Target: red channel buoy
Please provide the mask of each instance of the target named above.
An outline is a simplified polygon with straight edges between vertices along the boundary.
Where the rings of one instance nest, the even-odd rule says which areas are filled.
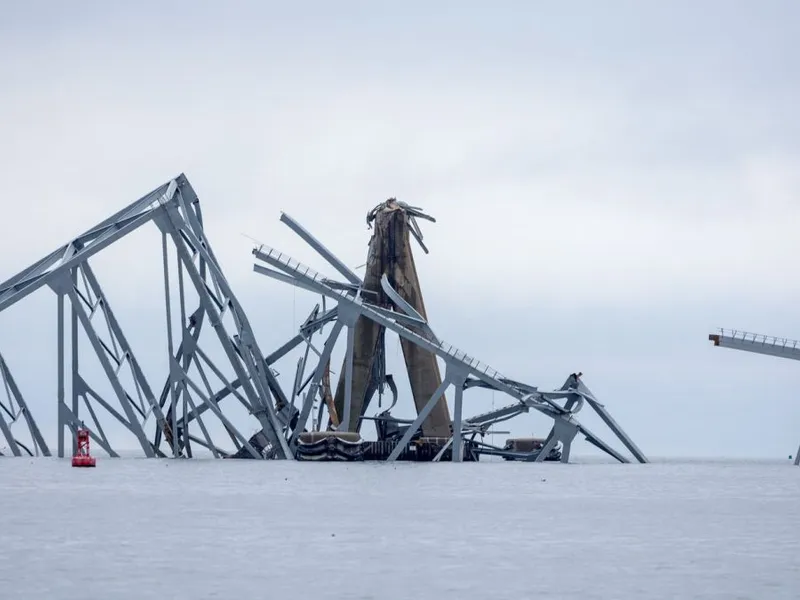
[[[72,467],[96,467],[96,459],[90,455],[90,442],[89,431],[83,428],[79,428],[76,433],[77,441],[77,449],[75,454],[72,458]]]

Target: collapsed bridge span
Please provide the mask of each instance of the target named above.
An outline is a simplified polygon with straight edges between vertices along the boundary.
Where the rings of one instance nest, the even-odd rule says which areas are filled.
[[[587,403],[638,461],[647,463],[647,458],[582,382],[579,373],[570,375],[562,388],[548,392],[506,377],[481,361],[440,340],[428,322],[408,242],[409,234],[423,242],[413,218],[425,213],[391,199],[371,212],[368,221],[376,220],[376,230],[370,243],[367,276],[363,281],[323,244],[285,212],[280,218],[347,281],[333,279],[264,244],[254,247],[255,271],[272,279],[295,286],[336,302],[335,322],[321,349],[314,348],[318,365],[305,377],[309,353],[298,361],[292,400],[300,398],[300,416],[290,438],[291,448],[301,447],[301,456],[317,449],[325,459],[358,460],[357,433],[364,418],[375,419],[379,437],[377,445],[366,441],[361,455],[378,456],[391,461],[423,454],[433,460],[475,460],[481,453],[528,461],[557,460],[568,462],[574,438],[581,433],[591,444],[622,463],[630,460],[577,420],[576,415]],[[366,414],[370,397],[382,382],[393,385],[382,358],[386,331],[394,332],[414,352],[403,349],[417,415],[411,422],[391,417],[388,410],[369,418]],[[542,439],[509,440],[505,448],[495,448],[480,440],[494,424],[525,413],[535,410],[554,420],[549,434]],[[467,418],[463,417],[463,394],[472,387],[483,387],[510,395],[516,402],[511,408]],[[322,381],[342,330],[346,330],[345,357],[337,388],[335,411],[337,418],[324,420],[326,388]],[[452,420],[445,393],[451,387],[453,392]],[[302,434],[302,428],[311,418],[310,431],[319,433]],[[437,360],[445,364],[444,378],[439,373]]]
[[[86,428],[95,445],[113,457],[121,455],[112,426],[128,435],[144,457],[193,457],[201,454],[221,458],[360,460],[477,460],[483,454],[524,461],[569,460],[573,441],[578,435],[622,463],[630,460],[582,424],[576,416],[584,405],[590,406],[639,463],[648,460],[582,382],[580,374],[571,374],[561,388],[548,392],[505,375],[438,338],[429,322],[410,246],[413,237],[427,253],[417,219],[434,220],[419,209],[392,198],[369,212],[368,222],[373,228],[365,278],[360,278],[300,224],[284,213],[280,220],[304,239],[342,278],[327,278],[264,244],[254,249],[255,271],[322,297],[292,338],[270,353],[263,353],[245,311],[231,287],[206,235],[199,199],[184,174],[170,180],[0,284],[0,313],[4,314],[40,288],[48,288],[56,298],[56,369],[51,396],[38,389],[35,403],[24,396],[10,369],[25,358],[8,352],[9,343],[0,361],[0,444],[1,455],[50,455],[50,448],[35,416],[52,409],[57,419],[57,456],[65,456],[66,433]],[[160,232],[163,281],[154,288],[164,295],[166,322],[135,324],[164,332],[160,350],[135,348],[124,318],[115,308],[90,261],[107,248],[149,223]],[[545,437],[508,440],[505,447],[495,447],[482,441],[493,425],[534,410],[550,418],[553,426]],[[385,333],[400,337],[416,418],[401,420],[389,414],[398,400],[396,386],[385,365]],[[464,393],[477,386],[509,395],[511,405],[469,417]],[[346,334],[344,363],[333,395],[329,381],[331,355],[343,330]],[[390,408],[370,415],[371,397],[389,387],[394,397]],[[298,358],[288,382],[274,366],[292,354]],[[366,442],[359,433],[363,420],[374,420],[379,439]],[[149,369],[156,354],[162,356],[167,375],[155,379]]]
[[[275,377],[255,341],[250,323],[232,290],[206,236],[198,197],[183,173],[72,240],[0,285],[0,314],[19,303],[41,288],[48,287],[55,295],[57,312],[55,393],[51,404],[24,405],[22,393],[15,389],[14,398],[35,443],[44,455],[50,451],[41,437],[34,414],[54,408],[57,419],[57,456],[65,456],[65,429],[75,435],[78,428],[86,427],[94,443],[111,456],[120,455],[107,431],[111,423],[131,435],[144,457],[191,457],[197,447],[216,457],[226,457],[238,451],[254,458],[291,456],[283,431],[292,416]],[[164,331],[168,375],[162,383],[147,375],[115,309],[90,262],[102,251],[150,223],[156,225],[161,234],[163,283],[153,291],[165,293],[166,329],[161,321],[144,325]],[[220,403],[227,397],[235,398],[251,416],[256,434],[243,433],[227,416]],[[21,446],[7,427],[0,426],[0,431],[13,451]],[[20,358],[6,354],[2,370],[10,382],[8,366]],[[214,439],[214,429],[230,441],[234,448],[223,449],[224,442]],[[100,364],[99,372],[88,370],[86,364]],[[186,306],[191,299],[197,300],[196,308]],[[204,342],[200,330],[210,334]]]

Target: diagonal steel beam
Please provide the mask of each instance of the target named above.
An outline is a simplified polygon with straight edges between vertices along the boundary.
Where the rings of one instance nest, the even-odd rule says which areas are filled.
[[[318,240],[300,224],[286,213],[282,213],[280,219],[284,223],[306,242],[343,276],[352,284],[359,286],[363,284],[362,280]]]
[[[190,256],[178,233],[181,229],[205,260],[211,277],[216,279],[231,306],[240,336],[250,343],[254,337],[247,321],[213,257],[207,250],[207,241],[197,239],[192,232],[183,227],[175,206],[165,206],[162,215],[156,222],[162,230],[166,230],[173,238],[177,251],[210,319],[210,324],[215,331],[226,355],[236,374],[245,393],[254,409],[254,413],[261,423],[265,433],[272,430],[284,458],[289,458],[291,454],[269,394],[268,386],[261,375],[241,360],[231,339],[228,335],[221,320],[221,312],[217,307],[211,297],[211,293],[198,273]]]
[[[446,390],[453,382],[447,372],[443,380],[424,407],[419,413],[417,417],[408,428],[400,440],[399,440],[387,459],[387,462],[394,462],[409,443],[414,434],[418,431],[424,421],[433,409],[436,404],[444,394]]]
[[[311,385],[306,393],[300,415],[291,435],[291,448],[296,447],[298,437],[308,419],[313,404],[313,400],[318,391],[320,383],[324,373],[325,367],[330,357],[339,335],[345,324],[343,321],[337,320],[332,329],[331,333],[326,341],[318,363],[311,380]]]
[[[64,273],[79,265],[111,244],[153,219],[161,204],[160,198],[166,204],[174,201],[174,190],[172,184],[164,184],[116,215],[114,221],[108,221],[79,236],[75,240],[61,247],[39,262],[3,283],[0,283],[0,311],[4,310],[43,286],[57,280]],[[164,194],[173,189],[173,197],[167,198]],[[74,247],[75,251],[70,253],[70,247]]]
[[[134,434],[137,438],[143,451],[147,457],[153,457],[155,453],[153,448],[146,436],[129,400],[128,396],[121,384],[100,339],[97,334],[85,309],[69,279],[65,277],[64,286],[68,286],[67,293],[73,306],[76,310],[77,316],[83,328],[120,403],[127,416],[128,424]]]
[[[10,397],[16,404],[27,425],[31,439],[34,445],[45,456],[49,457],[51,453],[27,404],[9,368],[1,354],[0,357],[0,379],[3,379],[9,393]],[[13,444],[9,442],[10,448]],[[2,420],[2,415],[0,415],[0,420]]]
[[[118,321],[93,271],[88,263],[84,263],[81,268],[96,298],[102,299],[103,311],[108,323],[112,339],[118,343],[125,357],[130,363],[136,385],[140,386],[146,399],[155,415],[160,428],[162,432],[166,426],[166,420],[161,408],[156,400],[151,387],[142,370],[133,350],[120,326]]]
[[[577,382],[576,391],[581,394],[623,444],[640,463],[648,463],[649,461],[644,454],[625,432],[596,398],[586,385],[577,377]]]

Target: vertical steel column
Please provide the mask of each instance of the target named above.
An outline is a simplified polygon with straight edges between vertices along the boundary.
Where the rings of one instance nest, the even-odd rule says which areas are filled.
[[[171,436],[173,456],[176,459],[179,455],[179,445],[177,433],[177,422],[178,420],[176,407],[177,403],[177,396],[176,387],[173,378],[174,343],[173,341],[170,286],[168,251],[167,236],[166,232],[162,231],[162,251],[165,295],[167,337],[168,352],[170,357],[168,375],[168,384],[172,401],[172,411]],[[182,330],[184,326],[182,322],[181,326]]]
[[[64,293],[56,291],[57,295],[57,360],[58,366],[57,401],[59,406],[65,402],[65,326],[64,311],[65,307],[64,298]],[[62,418],[62,411],[57,409],[58,421],[58,429],[57,452],[59,458],[63,458],[65,451],[65,441],[64,430],[66,426]]]
[[[462,378],[454,382],[455,389],[454,400],[454,407],[452,455],[452,462],[462,462],[463,458],[462,421],[463,386],[466,379],[466,373],[464,373]]]
[[[352,403],[354,355],[355,331],[355,326],[347,326],[346,346],[345,384],[344,405],[344,413],[341,422],[344,427],[344,431],[349,431]]]
[[[78,389],[76,383],[79,377],[79,355],[78,322],[78,312],[73,296],[70,296],[71,318],[71,359],[72,367],[71,382],[72,414],[75,419],[80,419],[79,410],[79,403],[80,399]],[[73,290],[77,287],[78,277],[77,268],[71,268],[69,279],[64,278],[64,285],[69,284]],[[77,451],[77,440],[74,434],[72,437],[72,454],[74,455]],[[62,293],[67,293],[67,289],[62,289]]]

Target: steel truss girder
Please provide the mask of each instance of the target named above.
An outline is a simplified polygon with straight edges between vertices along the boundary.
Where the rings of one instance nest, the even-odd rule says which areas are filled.
[[[564,446],[567,461],[571,444],[577,433],[583,434],[588,441],[620,462],[629,462],[627,458],[615,450],[578,421],[574,415],[587,400],[639,462],[647,462],[646,458],[580,380],[578,376],[572,375],[561,390],[547,392],[505,377],[487,365],[438,339],[424,318],[406,304],[395,299],[400,297],[384,277],[381,282],[383,289],[400,310],[393,311],[371,304],[362,298],[358,289],[350,285],[335,282],[265,244],[253,249],[255,258],[269,266],[254,263],[254,271],[280,281],[305,289],[336,301],[341,315],[344,308],[349,314],[365,317],[441,358],[446,363],[446,375],[440,386],[406,432],[388,459],[394,460],[417,431],[429,412],[451,384],[456,390],[454,417],[452,427],[453,461],[462,459],[461,439],[464,433],[474,431],[475,424],[462,418],[463,390],[475,384],[505,393],[517,400],[519,413],[534,409],[553,419],[554,424],[546,442],[546,448],[540,455],[541,460],[547,455],[547,451],[560,441]],[[350,277],[349,270],[320,242],[287,215],[280,217],[330,264],[353,284],[361,281],[356,276]],[[348,338],[346,369],[350,367],[352,340]],[[318,386],[323,361],[322,356],[313,381]],[[304,409],[295,429],[301,428],[307,416]],[[333,343],[342,327],[338,327],[327,341]],[[564,406],[557,403],[558,398],[565,400]]]
[[[708,339],[713,342],[714,346],[794,360],[800,360],[800,341],[737,330],[724,329],[720,328],[716,334],[709,334]],[[794,459],[794,466],[800,466],[800,448],[799,446]]]
[[[796,360],[800,360],[800,341],[735,330],[720,329],[718,334],[709,334],[709,340],[716,346],[765,355]]]
[[[252,458],[263,456],[223,413],[218,402],[228,395],[235,395],[256,419],[271,444],[270,455],[285,459],[291,456],[285,434],[292,412],[278,409],[285,397],[268,365],[293,348],[293,340],[277,353],[265,359],[257,345],[249,322],[227,281],[204,233],[199,200],[183,173],[76,238],[17,275],[0,284],[0,313],[46,284],[56,293],[58,304],[58,456],[65,456],[64,431],[87,427],[94,442],[111,456],[117,456],[98,415],[101,411],[131,431],[145,456],[192,456],[191,443],[207,448],[215,457],[228,455],[211,437],[201,415],[208,410],[217,417],[238,450],[243,447]],[[116,241],[152,221],[162,232],[169,361],[169,373],[158,397],[146,377],[99,282],[89,264],[89,259]],[[35,441],[33,452],[50,453],[4,361],[0,360],[0,374],[10,387],[17,411],[0,403],[0,433],[8,439],[7,414],[23,415]],[[114,393],[106,398],[93,389],[82,374],[78,331],[82,329]],[[230,382],[199,344],[200,327],[207,322],[212,328],[236,377]],[[180,328],[177,340],[173,340],[172,310],[169,251],[170,246],[176,254]],[[184,278],[199,296],[200,305],[192,314],[186,311]],[[145,433],[151,416],[155,430],[152,440]],[[192,435],[188,426],[195,420],[202,435]],[[71,370],[66,365],[66,348],[71,345]],[[212,388],[211,375],[222,382],[221,390]],[[232,333],[222,320],[229,315],[233,323]],[[66,332],[67,311],[71,326],[69,345]],[[127,386],[121,380],[122,371],[130,371]],[[19,453],[19,444],[8,443],[14,455]],[[191,367],[200,375],[189,375]]]

